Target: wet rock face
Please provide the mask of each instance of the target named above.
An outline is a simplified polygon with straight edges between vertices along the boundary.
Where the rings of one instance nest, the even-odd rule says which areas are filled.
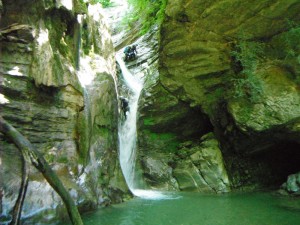
[[[173,173],[178,183],[181,190],[208,192],[222,193],[230,191],[230,184],[226,169],[225,168],[221,151],[220,151],[218,142],[212,133],[207,133],[209,134],[203,136],[200,141],[201,144],[195,145],[191,142],[183,143],[174,158],[175,165]]]
[[[118,162],[117,149],[117,104],[114,80],[115,72],[114,51],[104,23],[95,20],[91,14],[87,14],[81,37],[78,31],[79,25],[76,17],[76,13],[87,13],[86,5],[76,1],[72,5],[67,5],[69,1],[8,1],[4,0],[3,5],[2,17],[0,23],[0,93],[1,115],[31,141],[57,173],[82,211],[90,210],[100,204],[104,205],[121,201],[123,195],[127,190]],[[30,168],[30,181],[24,207],[23,217],[28,221],[39,212],[52,222],[65,213],[57,214],[63,207],[61,199],[34,168]],[[20,184],[21,164],[20,155],[14,144],[1,135],[0,140],[1,149],[0,154],[0,189],[3,193],[1,213],[8,216],[17,196]],[[86,71],[94,74],[93,84],[88,87],[88,97],[84,96],[83,89],[77,77],[79,62],[78,57],[78,42],[80,38],[84,39],[85,57],[90,59],[86,64],[99,66],[93,70]],[[90,36],[86,35],[89,28]],[[92,52],[93,45],[96,52]],[[94,57],[89,56],[90,51]]]
[[[240,187],[250,185],[272,184],[276,169],[272,162],[271,155],[280,158],[282,146],[276,143],[285,142],[289,153],[299,160],[299,145],[300,135],[299,125],[300,107],[299,78],[300,70],[299,57],[300,53],[299,44],[300,33],[299,29],[300,19],[299,15],[300,5],[299,1],[265,1],[243,2],[238,0],[217,2],[205,1],[194,1],[176,0],[168,3],[166,9],[166,17],[161,29],[161,48],[159,53],[160,63],[159,71],[161,84],[169,94],[186,103],[187,106],[198,108],[208,116],[217,138],[220,142],[226,165],[234,187]],[[287,168],[285,160],[278,160],[277,168],[284,170],[281,174],[287,175],[286,171],[298,172],[300,168]],[[271,174],[269,181],[264,183],[262,178],[264,173]],[[256,154],[262,154],[264,159],[260,159]],[[283,176],[277,180],[284,180]],[[261,169],[257,170],[257,164]]]
[[[230,82],[226,77],[233,76],[236,71],[233,71],[236,65],[232,65],[232,55],[234,48],[243,44],[240,41],[246,42],[255,39],[264,40],[277,39],[278,33],[284,33],[289,28],[293,28],[285,21],[292,21],[289,23],[297,23],[300,19],[296,8],[300,6],[296,0],[288,3],[281,1],[257,1],[249,3],[243,3],[239,1],[223,1],[219,3],[214,3],[207,1],[182,1],[169,2],[166,11],[166,18],[161,31],[162,39],[160,56],[161,62],[161,80],[163,85],[167,87],[172,93],[176,93],[182,100],[187,101],[192,105],[199,104],[208,111],[207,106],[216,97],[220,98],[220,93],[225,92],[231,85],[226,85],[225,81]],[[251,54],[251,49],[247,52],[240,52],[245,56]],[[268,67],[265,65],[260,65],[257,69]],[[276,23],[271,22],[276,17]],[[287,15],[286,10],[291,9]]]
[[[210,151],[198,147],[200,143],[207,139],[200,140],[201,136],[211,131],[212,127],[208,117],[204,114],[200,108],[196,107],[191,108],[187,103],[179,99],[168,91],[161,83],[159,79],[159,74],[157,70],[157,61],[153,61],[148,67],[141,67],[139,63],[139,68],[144,68],[145,80],[145,84],[139,100],[138,131],[138,163],[140,171],[149,187],[170,190],[201,191],[218,193],[222,192],[226,192],[230,189],[227,175],[224,166],[221,153],[217,146],[219,142],[211,140],[213,147],[209,148],[212,152],[211,154],[205,151]],[[154,58],[157,53],[156,44],[147,47],[154,50],[150,50],[150,57]],[[202,157],[207,158],[208,165],[200,162],[205,161]],[[153,41],[157,34],[153,29]],[[139,50],[139,54],[144,55],[149,53],[145,53]],[[189,146],[185,147],[179,147],[186,145],[188,139]],[[206,168],[211,163],[212,167]],[[146,61],[150,62],[153,60],[149,59]],[[135,69],[134,64],[131,70]]]

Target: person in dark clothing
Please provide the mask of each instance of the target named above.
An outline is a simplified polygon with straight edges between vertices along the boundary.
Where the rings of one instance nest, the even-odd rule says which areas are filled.
[[[134,60],[136,57],[137,53],[136,46],[138,45],[134,45],[132,46],[126,46],[123,52],[124,52],[125,56],[125,61]]]
[[[131,51],[131,46],[126,46],[123,52],[124,52],[125,55],[130,53]]]
[[[123,112],[125,119],[127,118],[127,113],[129,110],[129,101],[125,98],[122,96],[120,96],[121,104],[121,109]]]
[[[132,52],[131,47],[132,46],[126,46],[124,50],[125,58],[124,60],[127,61],[129,60],[131,56],[131,50]]]
[[[137,50],[136,49],[137,45],[133,45],[131,48],[131,52],[135,54],[136,56],[137,54]]]

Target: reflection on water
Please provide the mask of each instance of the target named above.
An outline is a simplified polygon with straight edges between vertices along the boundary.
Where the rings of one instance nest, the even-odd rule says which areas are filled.
[[[276,196],[269,193],[228,194],[224,195],[206,195],[194,193],[180,193],[178,198],[167,198],[159,200],[136,198],[125,203],[120,204],[101,209],[96,212],[90,213],[83,216],[85,225],[300,225],[300,199],[294,199],[287,197]]]

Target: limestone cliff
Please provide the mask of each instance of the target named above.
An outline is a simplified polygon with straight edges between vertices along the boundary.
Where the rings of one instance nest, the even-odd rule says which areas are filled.
[[[114,51],[111,39],[98,7],[93,5],[88,7],[81,1],[55,1],[39,0],[33,1],[13,0],[3,0],[1,4],[0,39],[0,71],[1,87],[0,92],[1,115],[27,137],[44,156],[58,174],[83,212],[101,205],[122,201],[123,196],[128,191],[119,166],[117,150],[117,121],[118,115],[115,82],[115,68]],[[29,220],[38,213],[43,215],[43,219],[39,218],[39,222],[48,222],[57,218],[59,209],[63,207],[61,200],[37,171],[31,168],[30,181],[23,211],[23,217]],[[18,151],[12,143],[4,137],[0,136],[1,145],[0,158],[1,173],[0,188],[4,193],[2,201],[3,207],[0,213],[9,220],[9,211],[16,199],[20,182],[20,156]],[[79,82],[78,77],[83,81]]]
[[[207,146],[201,136],[213,132],[212,138],[218,143],[213,145],[222,152],[221,168],[225,171],[221,177],[229,175],[230,185],[227,181],[225,190],[231,188],[252,188],[278,186],[284,182],[289,174],[299,172],[300,148],[300,131],[299,127],[300,107],[299,79],[300,75],[300,51],[299,47],[300,33],[300,2],[296,0],[286,1],[282,0],[272,1],[267,0],[246,2],[238,0],[210,1],[177,0],[168,2],[163,23],[160,31],[159,54],[159,69],[151,82],[146,83],[145,89],[140,101],[140,114],[139,127],[141,156],[145,174],[150,184],[157,187],[202,190],[200,183],[194,179],[203,173],[202,165],[194,161],[197,146]],[[213,172],[218,178],[220,169],[216,168]],[[159,172],[150,169],[160,167]]]

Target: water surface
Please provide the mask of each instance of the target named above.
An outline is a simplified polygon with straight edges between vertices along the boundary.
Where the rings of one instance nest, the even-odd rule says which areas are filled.
[[[300,198],[296,198],[284,197],[269,193],[237,193],[222,195],[206,195],[194,193],[182,193],[175,195],[165,199],[148,199],[136,198],[127,202],[101,209],[95,212],[83,215],[84,224],[89,225],[300,225]]]

